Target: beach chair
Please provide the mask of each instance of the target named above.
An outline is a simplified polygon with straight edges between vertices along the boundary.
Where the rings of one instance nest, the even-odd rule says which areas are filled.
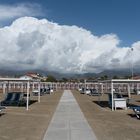
[[[37,90],[39,89],[36,89],[32,91],[33,96],[38,96],[39,91]]]
[[[2,115],[2,111],[7,108],[4,106],[0,106],[0,117]]]
[[[19,99],[19,104],[17,105],[21,106],[25,106],[27,102],[27,93],[23,93],[25,94],[22,94],[20,101]],[[28,101],[30,105],[30,95],[31,97],[30,93],[28,96]]]
[[[90,89],[92,97],[93,96],[98,96],[102,94],[98,93],[99,92],[95,89]]]
[[[80,90],[80,94],[85,94],[85,88],[83,88]]]
[[[1,102],[2,107],[3,105],[6,106],[10,104],[14,95],[12,91],[11,93],[7,93],[4,100],[2,101]]]
[[[48,89],[44,88],[44,94],[46,94],[47,90]]]
[[[140,119],[140,106],[134,106],[136,107],[131,107],[131,108],[134,112],[137,118]]]
[[[7,93],[6,96],[5,101],[4,99],[1,103],[2,107],[3,105],[6,106],[14,106],[12,105],[17,106],[22,102],[23,98],[23,93],[21,92],[10,92],[12,93]]]
[[[11,100],[10,105],[16,105],[16,106],[20,105],[21,101],[22,103],[23,97],[23,93],[21,92],[14,92],[16,93],[12,93],[14,94],[14,98]]]
[[[40,96],[44,95],[45,93],[45,92],[44,88],[41,88],[40,91]]]
[[[49,86],[46,90],[46,94],[50,94],[50,89]]]

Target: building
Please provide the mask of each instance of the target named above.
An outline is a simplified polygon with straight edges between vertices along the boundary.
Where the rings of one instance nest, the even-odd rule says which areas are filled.
[[[29,72],[24,75],[19,78],[22,79],[29,80],[38,81],[44,81],[48,78],[46,77],[44,77],[38,73],[34,72]]]

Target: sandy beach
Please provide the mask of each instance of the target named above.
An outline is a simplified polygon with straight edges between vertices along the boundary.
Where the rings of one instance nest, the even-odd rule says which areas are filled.
[[[5,110],[3,115],[0,118],[0,140],[42,140],[50,122],[58,104],[61,96],[62,96],[63,91],[55,91],[54,94],[41,96],[41,101],[39,104],[37,101],[37,97],[31,97],[31,99],[35,102],[29,106],[29,110],[27,112],[25,107],[9,107]],[[140,121],[135,117],[134,112],[130,109],[125,110],[121,109],[117,109],[116,111],[111,111],[111,110],[107,105],[107,95],[103,95],[100,100],[104,103],[103,105],[105,106],[101,107],[98,103],[98,97],[96,96],[91,96],[80,94],[79,91],[73,90],[72,92],[82,111],[89,124],[93,130],[98,140],[139,140],[140,136],[139,129],[140,131]],[[139,99],[140,101],[140,96],[135,96],[133,97],[137,100],[136,104],[140,104]],[[1,100],[2,98],[2,93],[1,95]]]
[[[77,91],[73,91],[73,94],[75,97],[88,122],[94,131],[98,139],[99,140],[139,140],[140,138],[140,132],[139,134],[140,126],[140,120],[137,119],[132,110],[128,109],[127,110],[119,109],[115,111],[111,111],[111,109],[106,106],[102,107],[97,104],[98,102],[98,97],[96,96],[89,96],[81,94]],[[101,101],[107,102],[107,95],[103,95],[105,96],[101,97]],[[135,99],[139,100],[135,103],[140,104],[140,96],[136,96]]]
[[[37,101],[37,97],[31,97],[32,100],[36,102],[29,106],[29,110],[27,111],[25,107],[7,107],[7,108],[2,116],[0,116],[0,140],[42,140],[45,132],[56,108],[60,98],[62,94],[62,91],[56,91],[54,94],[41,96],[41,101],[39,104]]]

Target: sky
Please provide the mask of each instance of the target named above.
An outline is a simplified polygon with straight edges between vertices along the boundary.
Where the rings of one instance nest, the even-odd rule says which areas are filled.
[[[80,27],[82,27],[89,30],[98,35],[106,34],[109,33],[113,33],[117,34],[120,38],[122,45],[130,45],[134,42],[139,40],[140,28],[139,29],[140,21],[140,10],[139,5],[140,7],[140,1],[138,0],[1,0],[0,3],[2,5],[12,5],[22,3],[38,4],[42,10],[43,14],[40,14],[40,18],[43,17],[63,25],[76,25]],[[39,17],[39,14],[35,16]]]
[[[19,69],[46,69],[54,71],[81,73],[88,72],[100,72],[107,69],[122,69],[131,68],[132,64],[132,60],[136,68],[139,68],[140,56],[139,58],[140,44],[140,30],[139,26],[140,24],[140,0],[0,0],[0,36],[2,40],[0,44],[0,52],[4,54],[0,58],[0,63],[3,68],[9,68],[14,69],[15,67]],[[13,54],[10,59],[4,56],[10,55],[11,51]],[[131,51],[130,47],[134,47],[133,51]],[[36,54],[36,57],[32,55],[32,53]],[[18,55],[18,53],[22,53],[22,55]],[[26,57],[23,60],[22,57]]]

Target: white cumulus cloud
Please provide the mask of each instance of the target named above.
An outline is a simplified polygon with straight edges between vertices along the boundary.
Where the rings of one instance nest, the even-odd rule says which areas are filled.
[[[0,64],[1,68],[16,69],[40,69],[44,70],[45,69],[54,71],[58,71],[64,73],[73,73],[96,72],[100,72],[107,69],[116,69],[129,68],[131,63],[132,56],[133,54],[133,61],[137,67],[139,67],[140,59],[140,42],[136,42],[129,47],[118,47],[120,42],[118,37],[114,34],[108,34],[100,36],[95,35],[85,29],[76,26],[72,26],[60,25],[56,23],[51,22],[45,19],[40,20],[36,18],[28,17],[23,17],[14,21],[11,25],[6,27],[0,28],[0,39],[1,37],[0,46]],[[135,48],[132,53],[130,47]]]
[[[10,19],[14,19],[19,17],[28,16],[39,16],[43,15],[43,12],[41,6],[39,4],[31,3],[18,3],[20,4],[6,5],[8,4],[4,5],[0,5],[0,21],[5,21]]]

